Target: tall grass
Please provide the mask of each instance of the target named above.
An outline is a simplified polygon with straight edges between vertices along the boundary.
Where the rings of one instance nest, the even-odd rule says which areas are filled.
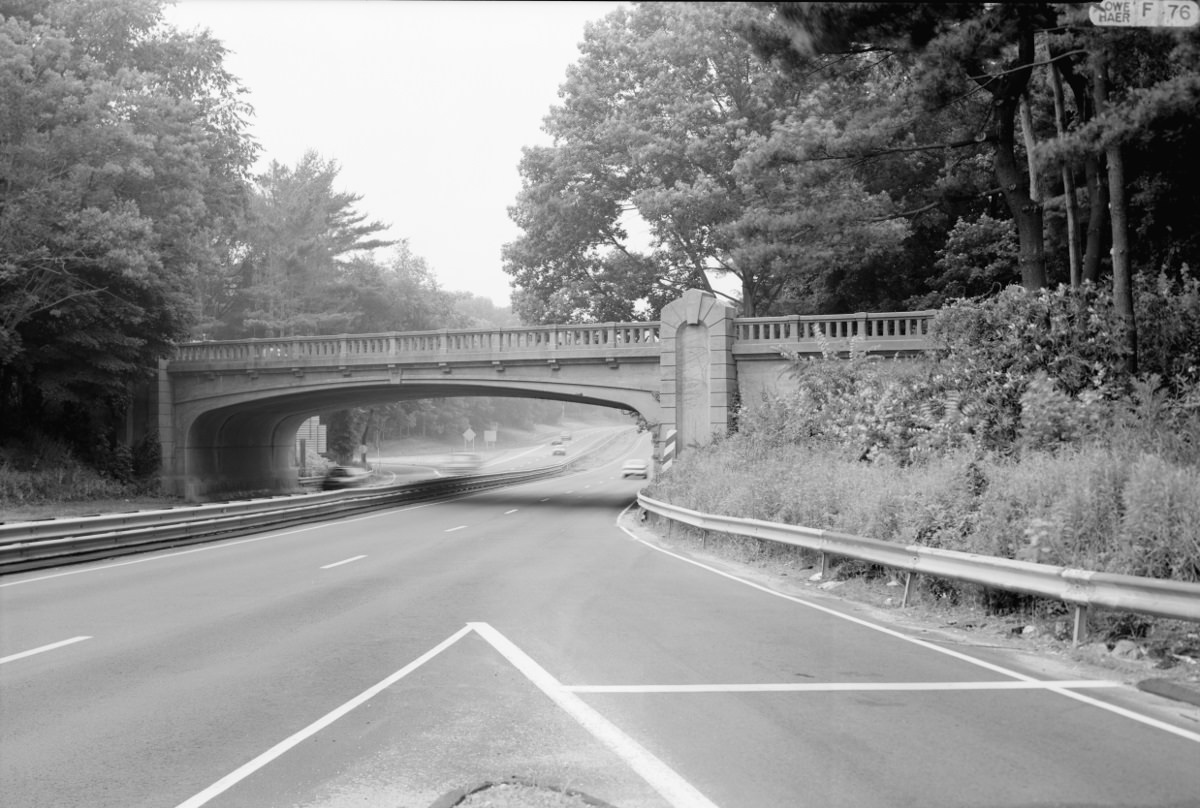
[[[22,445],[0,447],[0,512],[19,506],[66,502],[81,502],[111,498],[122,498],[154,491],[158,486],[155,478],[130,479],[99,471],[93,466],[80,462],[66,444],[40,435],[29,437]]]
[[[98,499],[127,496],[135,487],[103,475],[87,467],[74,463],[33,471],[18,471],[8,464],[0,465],[0,513],[7,507],[57,502],[80,502]]]
[[[890,461],[860,462],[833,447],[770,444],[743,434],[727,438],[706,450],[686,453],[646,491],[650,496],[701,511],[837,531],[902,543],[944,548],[1102,571],[1200,582],[1200,467],[1175,465],[1153,454],[1124,452],[1095,443],[1048,452],[982,456],[964,450],[900,467]]]

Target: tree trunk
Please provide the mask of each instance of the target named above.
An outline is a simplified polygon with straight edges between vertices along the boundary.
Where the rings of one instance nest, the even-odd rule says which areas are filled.
[[[994,154],[994,170],[1017,228],[1019,243],[1018,259],[1022,286],[1030,291],[1045,287],[1045,271],[1042,206],[1031,198],[1026,174],[1021,168],[1016,157],[1015,138],[1015,121],[1020,95],[1007,98],[1001,97],[996,101],[997,142]]]
[[[1125,352],[1124,365],[1127,372],[1132,375],[1137,373],[1137,336],[1128,249],[1127,214],[1123,157],[1119,143],[1113,142],[1106,147],[1110,218],[1112,234],[1113,301],[1115,310],[1122,322],[1123,338]],[[1093,68],[1095,101],[1097,114],[1103,114],[1107,106],[1108,94],[1108,70],[1105,50],[1102,43],[1094,54]]]
[[[1096,283],[1099,279],[1104,246],[1104,231],[1108,209],[1108,195],[1099,155],[1089,155],[1084,162],[1086,185],[1088,190],[1089,214],[1081,273],[1081,281]],[[1073,62],[1068,59],[1063,59],[1055,63],[1061,70],[1063,78],[1071,89],[1078,119],[1081,124],[1088,122],[1094,117],[1094,101],[1088,79],[1076,70]]]
[[[1089,200],[1089,215],[1084,256],[1081,271],[1082,281],[1097,283],[1100,277],[1100,270],[1104,246],[1104,231],[1108,209],[1108,192],[1100,161],[1096,156],[1088,156],[1085,161],[1085,174],[1087,183]]]
[[[1068,239],[1068,253],[1070,284],[1073,288],[1080,286],[1082,278],[1081,264],[1079,252],[1079,238],[1078,207],[1073,166],[1064,164],[1061,168]],[[1065,102],[1060,69],[1052,62],[1050,70],[1055,112],[1056,132],[1060,138],[1066,134]]]
[[[741,278],[742,293],[741,310],[738,314],[743,317],[758,317],[756,296],[757,288],[753,274],[749,272],[744,272]]]
[[[1018,259],[1023,287],[1030,290],[1042,289],[1046,285],[1042,205],[1031,197],[1028,175],[1019,164],[1016,155],[1016,119],[1021,99],[1028,85],[1035,53],[1034,29],[1031,21],[1023,18],[1018,43],[1018,59],[1001,82],[999,90],[993,91],[996,141],[993,162],[995,174],[1003,190],[1006,202],[1017,227],[1019,246]]]
[[[1044,204],[1040,174],[1035,157],[1036,142],[1033,127],[1033,120],[1032,113],[1028,98],[1028,91],[1020,97],[1019,109],[1022,133],[1025,149],[1029,183],[1029,193],[1031,200],[1039,204]]]

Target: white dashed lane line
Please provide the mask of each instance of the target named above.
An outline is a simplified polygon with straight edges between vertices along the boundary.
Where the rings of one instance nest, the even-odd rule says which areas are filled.
[[[45,645],[39,647],[0,658],[0,664],[6,663],[67,646],[72,644],[91,639],[93,638],[89,636],[78,636],[72,638]]]
[[[504,513],[504,515],[509,515],[518,512],[519,509],[514,508],[509,510]]]
[[[353,562],[368,557],[365,555],[360,555],[349,558],[320,567],[321,570],[329,569]]]
[[[457,531],[464,529],[469,526],[465,525],[460,525],[455,527],[447,529],[443,532],[449,533]]]

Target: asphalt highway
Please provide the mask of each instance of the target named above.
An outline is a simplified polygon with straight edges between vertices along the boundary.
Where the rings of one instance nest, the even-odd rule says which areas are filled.
[[[932,642],[871,621],[834,602],[775,591],[655,545],[628,510],[643,482],[619,478],[621,459],[649,454],[644,438],[611,463],[554,480],[173,551],[0,578],[0,802],[7,808],[425,807],[458,787],[515,776],[584,792],[619,808],[829,808],[1081,806],[1172,808],[1200,806],[1200,727],[1111,681],[1049,679],[999,656]]]

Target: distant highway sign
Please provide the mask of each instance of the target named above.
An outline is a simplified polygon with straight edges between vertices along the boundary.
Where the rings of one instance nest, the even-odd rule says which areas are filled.
[[[1200,22],[1200,5],[1192,0],[1105,0],[1089,5],[1089,18],[1094,25],[1120,27],[1191,27]]]

